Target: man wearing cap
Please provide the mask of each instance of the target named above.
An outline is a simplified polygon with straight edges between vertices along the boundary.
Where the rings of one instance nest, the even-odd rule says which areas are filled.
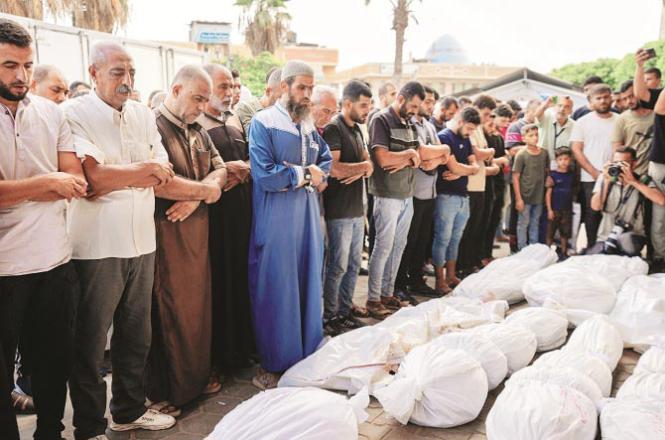
[[[315,72],[307,64],[297,61],[290,61],[283,67],[280,86],[282,93],[280,100],[272,107],[257,113],[250,126],[249,150],[253,181],[253,220],[249,253],[250,296],[257,345],[262,367],[253,381],[256,386],[263,389],[275,387],[281,373],[316,350],[322,338],[322,287],[323,239],[319,221],[319,206],[316,188],[330,172],[332,161],[330,150],[313,125],[309,117]]]

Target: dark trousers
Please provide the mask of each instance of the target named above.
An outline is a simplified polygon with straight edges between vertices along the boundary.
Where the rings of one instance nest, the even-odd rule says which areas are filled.
[[[368,239],[368,255],[371,256],[373,250],[376,234],[375,226],[374,222],[373,213],[374,199],[373,195],[367,193],[367,213],[368,229],[367,233]]]
[[[485,216],[487,223],[487,227],[485,231],[483,247],[481,254],[482,258],[492,258],[494,241],[497,229],[501,221],[502,214],[504,203],[505,184],[503,182],[499,183],[496,180],[492,182],[491,194],[494,196],[489,200],[485,200],[491,202],[485,204],[487,210]]]
[[[414,211],[408,235],[406,247],[403,253],[395,284],[397,288],[406,289],[407,286],[411,286],[422,281],[422,267],[425,261],[428,257],[431,251],[434,212],[436,199],[422,200],[413,197],[413,204]]]
[[[34,439],[61,440],[68,379],[71,371],[74,351],[74,337],[77,301],[80,293],[78,280],[73,264],[69,262],[46,272],[26,275],[0,277],[0,344],[3,350],[1,362],[3,371],[2,388],[4,397],[0,409],[2,414],[9,397],[8,384],[13,383],[13,366],[17,343],[20,337],[23,357],[30,368],[33,396],[37,414],[37,426]],[[0,432],[14,432],[15,423],[8,423],[4,416],[0,422]],[[13,437],[2,435],[2,439]]]
[[[602,213],[599,211],[594,211],[591,207],[591,201],[593,194],[593,188],[596,184],[593,182],[582,182],[581,185],[584,196],[582,206],[583,213],[582,217],[585,225],[585,229],[587,237],[587,248],[590,248],[596,244],[598,230],[602,217]]]
[[[518,213],[516,209],[514,188],[512,184],[510,184],[510,196],[511,204],[510,208],[509,229],[510,247],[512,253],[517,252],[517,227]]]
[[[11,374],[7,372],[7,365],[5,359],[5,353],[3,347],[2,338],[0,338],[0,438],[8,440],[19,440],[19,436],[15,414],[12,408],[11,399],[12,384],[10,380]]]
[[[481,255],[480,257],[483,241],[483,225],[486,221],[484,213],[484,206],[485,192],[468,192],[470,214],[460,244],[458,262],[457,266],[459,270],[468,271],[474,267],[480,265]]]
[[[123,424],[132,422],[145,413],[144,373],[151,339],[151,307],[155,253],[127,259],[113,258],[94,260],[74,260],[81,283],[81,299],[78,312],[75,362],[70,385],[71,396],[74,412],[75,439],[80,440],[104,434],[108,422],[104,417],[106,406],[106,383],[101,379],[99,372],[104,356],[108,330],[113,322],[113,333],[111,341],[111,354],[113,377],[110,409],[114,422]]]

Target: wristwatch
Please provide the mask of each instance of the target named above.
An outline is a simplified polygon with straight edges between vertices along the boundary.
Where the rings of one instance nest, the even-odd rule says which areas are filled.
[[[311,184],[312,178],[312,174],[309,168],[304,168],[304,180],[308,183],[306,184]]]

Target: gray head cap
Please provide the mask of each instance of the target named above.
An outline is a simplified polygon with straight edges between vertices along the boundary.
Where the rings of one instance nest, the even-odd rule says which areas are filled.
[[[309,76],[314,77],[314,71],[310,66],[303,62],[293,60],[295,61],[288,61],[282,69],[281,76],[281,80],[284,81],[289,78],[297,76]]]

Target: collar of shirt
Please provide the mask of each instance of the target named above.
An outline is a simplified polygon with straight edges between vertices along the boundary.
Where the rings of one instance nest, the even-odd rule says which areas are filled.
[[[9,117],[12,123],[15,124],[15,122],[20,116],[23,112],[31,103],[30,94],[26,94],[26,95],[23,99],[18,102],[16,114],[15,116],[10,109],[6,106],[4,104],[0,103],[1,108],[5,115]]]
[[[99,96],[96,92],[96,89],[90,92],[94,103],[104,117],[109,119],[114,125],[120,125],[123,116],[125,115],[126,105],[123,105],[122,109],[119,111],[106,103]]]

